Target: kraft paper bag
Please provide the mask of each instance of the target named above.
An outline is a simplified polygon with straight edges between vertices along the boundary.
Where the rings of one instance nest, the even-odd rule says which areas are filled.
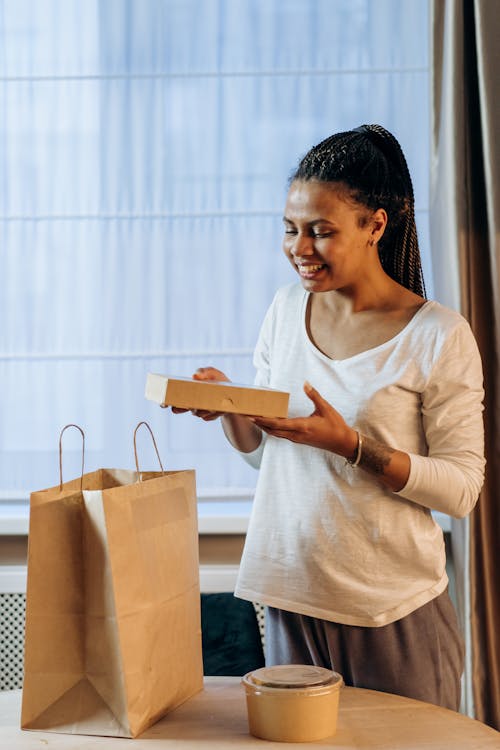
[[[30,505],[24,675],[21,728],[76,734],[135,737],[171,710],[203,688],[196,490],[194,470],[143,473],[129,470],[103,469],[83,474],[81,478],[63,483],[56,487],[31,493]]]

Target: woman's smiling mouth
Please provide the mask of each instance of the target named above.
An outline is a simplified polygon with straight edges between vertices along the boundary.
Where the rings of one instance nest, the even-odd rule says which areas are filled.
[[[300,263],[296,263],[297,268],[300,276],[307,279],[312,278],[323,269],[326,267],[325,264],[316,264]]]

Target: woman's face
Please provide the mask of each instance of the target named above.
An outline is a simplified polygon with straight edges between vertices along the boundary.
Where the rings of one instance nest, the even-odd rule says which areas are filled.
[[[374,218],[379,212],[373,212],[349,198],[346,191],[331,184],[314,181],[294,181],[291,186],[287,197],[284,219],[285,233],[283,243],[283,250],[299,275],[304,288],[312,292],[320,292],[345,289],[356,286],[363,278],[368,278],[377,255],[376,242],[383,232]]]

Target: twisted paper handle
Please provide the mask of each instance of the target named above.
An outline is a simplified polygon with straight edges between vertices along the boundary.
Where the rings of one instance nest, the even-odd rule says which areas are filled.
[[[152,439],[154,447],[159,463],[162,472],[165,472],[164,468],[162,464],[161,460],[157,446],[154,435],[148,423],[144,421],[140,421],[137,425],[134,431],[134,452],[136,469],[138,474],[141,474],[139,467],[137,450],[136,439],[136,435],[138,430],[141,425],[144,425],[148,429]]]
[[[82,464],[80,484],[80,491],[82,491],[83,483],[84,465],[85,443],[85,436],[82,428],[75,424],[68,424],[60,431],[59,446],[59,468],[60,484],[59,489],[62,493],[63,482],[62,467],[62,437],[64,432],[67,428],[72,427],[76,428],[81,433],[82,437]]]

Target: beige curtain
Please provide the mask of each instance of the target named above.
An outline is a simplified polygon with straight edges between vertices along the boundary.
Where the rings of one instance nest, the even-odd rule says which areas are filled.
[[[467,651],[462,710],[500,730],[500,305],[500,0],[431,0],[432,46],[432,75],[431,238],[436,294],[439,301],[462,312],[470,321],[482,354],[485,379],[485,428],[487,465],[485,484],[477,506],[468,519],[452,522],[452,546],[457,578],[457,597],[460,617],[466,640]]]

